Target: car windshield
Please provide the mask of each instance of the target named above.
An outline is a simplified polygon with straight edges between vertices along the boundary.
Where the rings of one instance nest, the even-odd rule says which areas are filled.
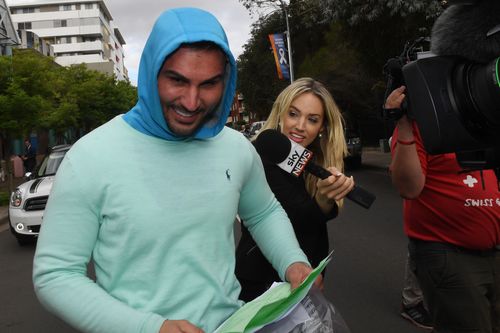
[[[264,121],[258,121],[260,122],[256,122],[251,125],[251,127],[250,131],[253,135],[254,134],[261,129],[264,123]]]
[[[58,151],[54,152],[52,152],[49,156],[45,157],[37,172],[36,176],[39,177],[47,176],[55,174],[67,151]]]

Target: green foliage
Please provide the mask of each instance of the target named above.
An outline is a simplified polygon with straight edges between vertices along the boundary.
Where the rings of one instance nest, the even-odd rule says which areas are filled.
[[[0,136],[4,138],[17,137],[30,133],[34,130],[46,130],[51,129],[58,133],[63,133],[69,130],[81,129],[86,132],[98,126],[117,115],[128,111],[136,102],[137,90],[128,82],[118,81],[113,77],[87,69],[85,65],[80,65],[68,67],[61,67],[53,62],[51,58],[45,57],[32,50],[15,50],[14,55],[10,57],[4,56],[0,57]]]
[[[349,111],[358,122],[370,124],[361,134],[376,136],[385,134],[376,131],[385,127],[379,113],[385,87],[385,78],[381,70],[388,59],[400,54],[405,43],[422,36],[429,36],[432,24],[441,11],[440,2],[433,0],[292,0],[284,2],[277,0],[239,0],[250,12],[257,13],[274,8],[275,12],[262,17],[253,27],[252,36],[239,59],[239,89],[250,112],[261,107],[263,118],[269,113],[272,103],[280,91],[288,82],[278,81],[267,34],[285,31],[285,22],[280,4],[287,3],[290,25],[295,74],[295,78],[310,76],[324,83],[344,111]]]
[[[434,20],[441,12],[441,7],[439,1],[433,0],[413,0],[411,1],[401,0],[319,0],[327,10],[333,18],[345,20],[352,25],[359,24],[370,21],[376,21],[382,19],[387,19],[391,17],[408,17],[417,13],[421,13],[430,20]]]
[[[280,81],[277,76],[275,62],[268,35],[282,30],[280,13],[275,13],[265,20],[261,20],[253,26],[252,36],[248,44],[245,45],[243,54],[238,58],[238,89],[243,95],[245,99],[245,105],[248,112],[256,113],[259,119],[264,119],[269,114],[276,95],[289,83],[286,81]]]
[[[257,113],[259,119],[265,119],[271,110],[273,102],[281,90],[290,83],[286,80],[279,80],[272,50],[268,35],[286,31],[286,21],[281,6],[281,1],[277,0],[260,1],[242,0],[243,4],[253,12],[257,12],[262,8],[275,10],[261,17],[253,26],[251,39],[244,47],[244,53],[238,58],[239,74],[238,90],[244,95],[246,109],[250,112]],[[327,22],[321,20],[321,8],[315,5],[318,0],[310,0],[306,1],[291,1],[287,8],[292,39],[293,57],[295,64],[294,68],[299,68],[300,64],[313,52],[323,45],[322,29],[328,26]]]

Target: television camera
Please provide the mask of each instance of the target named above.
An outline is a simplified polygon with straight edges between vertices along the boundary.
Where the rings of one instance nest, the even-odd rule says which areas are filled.
[[[384,109],[384,118],[397,120],[405,114],[417,122],[426,151],[430,154],[456,153],[458,161],[464,169],[495,169],[498,176],[500,167],[500,0],[454,1],[448,1],[449,6],[438,18],[434,24],[430,38],[422,37],[406,45],[401,55],[388,60],[383,70],[388,79],[385,99],[397,87],[405,84],[407,97],[401,109]],[[430,51],[425,51],[425,45],[430,42]]]

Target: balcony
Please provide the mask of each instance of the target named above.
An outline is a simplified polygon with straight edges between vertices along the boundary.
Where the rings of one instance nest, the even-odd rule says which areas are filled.
[[[89,54],[87,55],[63,56],[57,56],[54,61],[62,66],[69,66],[74,64],[87,63],[94,63],[105,62],[100,54]]]
[[[53,45],[54,51],[54,53],[58,54],[63,53],[74,53],[78,52],[99,51],[103,51],[103,45],[101,41],[95,41],[93,42],[72,43],[64,44],[57,44]]]

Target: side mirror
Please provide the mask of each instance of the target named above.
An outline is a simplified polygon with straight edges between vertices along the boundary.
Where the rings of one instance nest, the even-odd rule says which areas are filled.
[[[32,178],[33,174],[32,172],[26,172],[24,176],[26,180],[31,180],[33,177]]]

